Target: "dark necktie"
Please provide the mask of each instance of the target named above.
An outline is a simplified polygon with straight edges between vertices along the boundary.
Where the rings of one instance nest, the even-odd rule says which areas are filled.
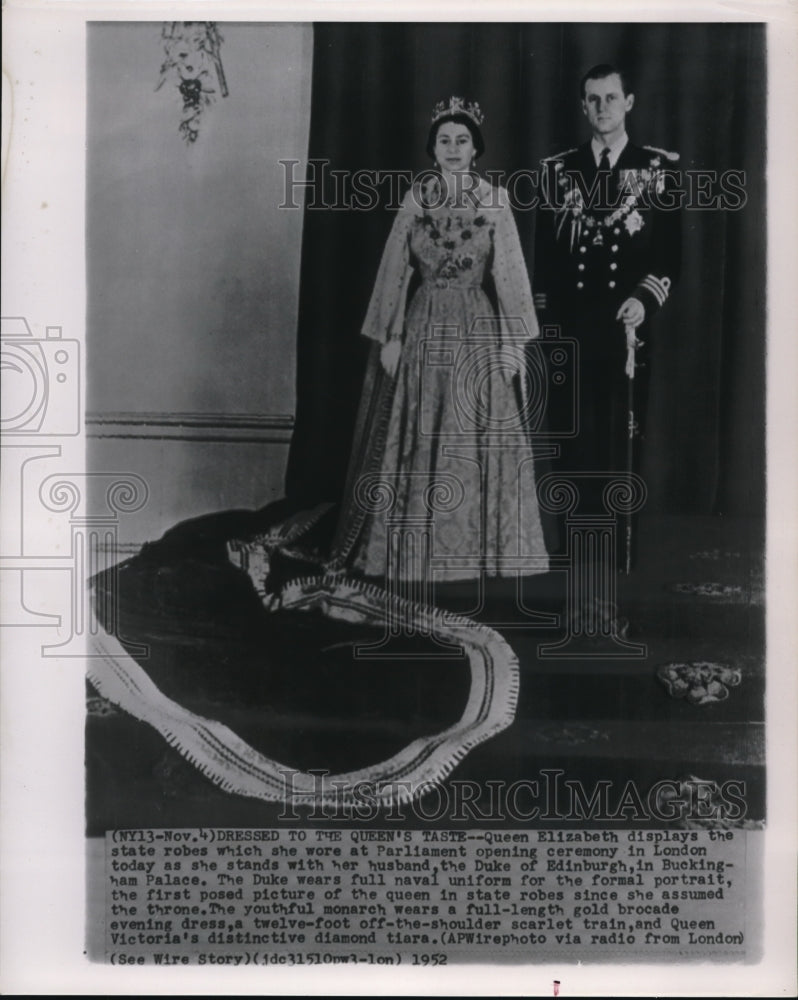
[[[592,214],[599,223],[593,236],[592,245],[597,246],[604,245],[602,221],[609,210],[611,200],[610,187],[611,169],[609,161],[610,152],[609,147],[604,147],[600,154],[597,170]]]
[[[601,152],[597,172],[597,177],[599,184],[599,198],[598,207],[600,211],[606,211],[611,201],[610,186],[611,168],[609,160],[610,152],[609,148],[605,147]]]

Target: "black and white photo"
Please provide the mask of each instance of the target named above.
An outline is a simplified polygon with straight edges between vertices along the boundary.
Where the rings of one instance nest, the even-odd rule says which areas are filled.
[[[789,874],[793,791],[773,783],[795,738],[788,710],[789,603],[772,578],[795,545],[794,515],[772,511],[795,476],[782,386],[783,269],[796,247],[778,243],[774,193],[790,172],[780,138],[779,25],[773,18],[601,20],[508,12],[508,19],[435,20],[253,15],[219,6],[208,21],[164,21],[154,12],[73,17],[35,93],[27,54],[48,13],[12,10],[20,70],[7,79],[15,117],[29,110],[45,135],[23,149],[12,127],[4,160],[3,450],[3,642],[15,660],[62,672],[35,692],[16,664],[4,677],[6,713],[20,703],[51,768],[72,744],[78,769],[53,802],[70,799],[85,877],[72,879],[85,925],[69,930],[85,977],[146,993],[172,975],[211,975],[220,992],[325,992],[324,977],[350,975],[372,992],[445,991],[472,973],[484,991],[654,995],[657,967],[679,995],[756,995],[758,981],[782,990],[791,972],[774,942],[773,873]],[[30,843],[54,887],[60,868],[49,820]],[[67,149],[75,117],[86,132],[60,166],[44,167],[45,150]],[[73,47],[82,57],[74,109],[64,76]],[[19,895],[24,864],[17,831],[9,885]],[[53,184],[24,188],[26,155]],[[18,768],[7,787],[9,803],[29,801]]]

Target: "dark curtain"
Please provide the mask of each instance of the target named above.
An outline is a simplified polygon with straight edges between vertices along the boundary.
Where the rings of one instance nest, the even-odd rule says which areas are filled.
[[[486,116],[484,131],[487,149],[478,168],[506,173],[539,168],[541,159],[588,139],[577,88],[581,75],[595,63],[613,62],[630,70],[637,100],[626,124],[632,141],[678,151],[682,170],[745,171],[746,204],[739,211],[689,210],[685,214],[682,278],[652,330],[648,439],[643,470],[649,489],[649,510],[670,513],[722,513],[760,516],[764,508],[765,232],[765,29],[761,24],[421,24],[324,23],[315,26],[309,160],[329,160],[327,171],[306,194],[299,323],[297,423],[289,459],[286,495],[301,503],[341,497],[367,351],[359,332],[392,216],[386,185],[380,186],[379,206],[369,211],[345,207],[323,208],[335,202],[333,171],[417,171],[430,165],[424,150],[432,105],[454,93],[478,100]],[[534,211],[515,212],[534,286]],[[533,193],[522,185],[516,194]]]

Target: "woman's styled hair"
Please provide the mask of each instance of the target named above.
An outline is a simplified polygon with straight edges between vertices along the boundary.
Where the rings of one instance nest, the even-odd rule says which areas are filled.
[[[450,122],[463,125],[469,129],[474,145],[476,158],[484,153],[485,147],[484,140],[479,126],[471,115],[461,111],[442,114],[434,119],[429,131],[426,147],[427,154],[434,159],[434,149],[438,131],[441,125]]]

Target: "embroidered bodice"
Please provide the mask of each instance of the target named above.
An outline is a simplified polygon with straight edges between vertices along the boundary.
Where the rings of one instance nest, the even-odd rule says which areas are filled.
[[[494,227],[480,206],[456,208],[446,206],[436,210],[425,210],[415,218],[410,235],[410,249],[424,282],[432,282],[438,287],[458,287],[481,286],[491,253]]]

